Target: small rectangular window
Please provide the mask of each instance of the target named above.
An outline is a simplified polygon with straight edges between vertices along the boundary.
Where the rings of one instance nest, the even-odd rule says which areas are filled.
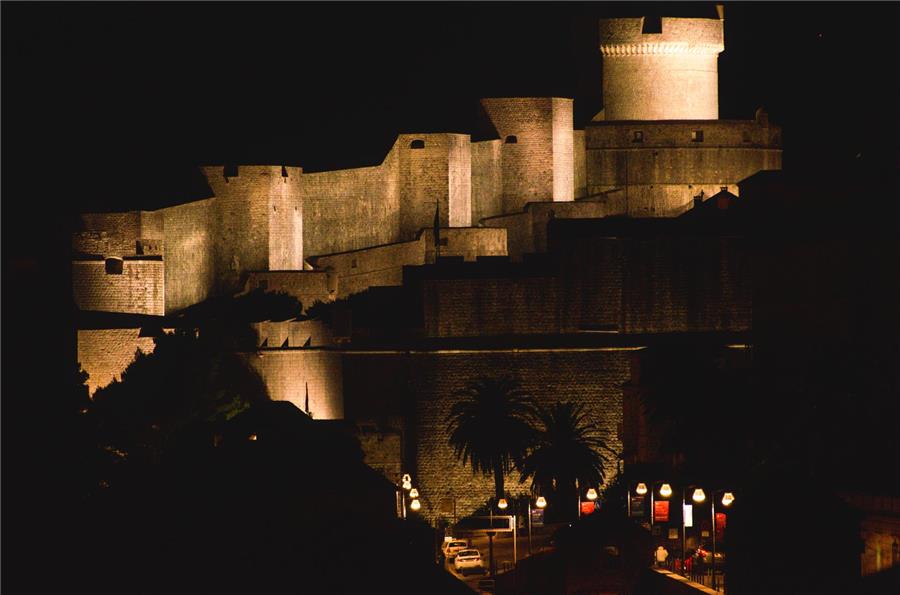
[[[124,261],[120,258],[113,257],[105,259],[105,270],[106,274],[114,274],[119,275],[123,274],[123,269]]]
[[[704,138],[704,134],[702,130],[694,130],[691,134],[691,138],[692,142],[703,142]]]
[[[633,134],[632,142],[640,143],[643,142],[644,138],[643,133],[642,131],[634,131]]]

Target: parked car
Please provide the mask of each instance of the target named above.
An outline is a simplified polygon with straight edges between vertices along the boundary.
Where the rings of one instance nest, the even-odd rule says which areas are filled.
[[[454,568],[459,572],[464,575],[468,572],[475,571],[481,572],[484,568],[480,552],[476,549],[465,549],[457,552],[454,563]]]
[[[442,546],[443,553],[446,559],[452,561],[458,552],[466,549],[469,547],[467,542],[462,540],[452,540],[450,541],[446,541]]]

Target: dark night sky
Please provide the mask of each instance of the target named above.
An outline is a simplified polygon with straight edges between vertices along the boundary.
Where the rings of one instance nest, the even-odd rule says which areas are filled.
[[[495,95],[553,95],[575,97],[576,125],[583,125],[600,107],[601,62],[597,46],[597,17],[642,13],[645,6],[678,16],[714,14],[714,4],[614,5],[601,3],[299,4],[3,4],[3,157],[4,223],[31,220],[35,198],[61,203],[72,210],[146,208],[179,201],[195,193],[192,165],[230,161],[298,164],[311,171],[379,162],[399,131],[469,131],[478,97]],[[858,153],[866,160],[895,161],[897,130],[897,4],[738,3],[726,6],[726,49],[719,60],[721,118],[751,118],[757,106],[766,106],[785,131],[785,167],[826,166],[851,162]]]

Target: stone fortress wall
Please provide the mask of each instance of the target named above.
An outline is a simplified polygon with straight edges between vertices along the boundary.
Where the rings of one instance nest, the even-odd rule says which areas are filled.
[[[534,265],[542,259],[528,256],[552,251],[550,229],[568,220],[613,217],[677,217],[700,195],[711,196],[724,188],[736,195],[738,182],[760,170],[781,168],[781,132],[760,110],[752,121],[718,120],[717,57],[724,47],[722,19],[611,19],[600,22],[604,108],[583,130],[575,130],[572,99],[551,97],[487,98],[480,102],[497,135],[478,140],[459,132],[400,134],[380,164],[318,173],[279,165],[206,166],[202,170],[214,196],[154,211],[85,214],[73,239],[73,293],[79,309],[160,316],[173,314],[213,296],[259,289],[294,294],[305,306],[347,297],[375,287],[405,285],[404,267],[421,267],[441,257],[458,257],[462,268],[499,262],[479,257],[509,257],[526,274],[438,277],[422,282],[423,335],[430,340],[590,332],[642,333],[744,331],[752,325],[745,249],[740,238],[630,237],[578,238],[557,254],[552,275]],[[490,482],[457,464],[447,444],[445,419],[456,389],[479,375],[519,374],[530,391],[543,400],[569,399],[588,404],[593,420],[615,448],[622,411],[620,387],[627,374],[627,350],[473,350],[357,353],[339,350],[328,330],[308,321],[265,321],[258,323],[259,349],[245,357],[263,378],[273,399],[286,400],[310,410],[316,419],[371,418],[392,412],[407,417],[401,443],[414,445],[405,455],[422,489],[424,516],[434,519],[446,498],[454,498],[459,515],[473,510],[491,490]],[[94,390],[118,377],[137,351],[152,351],[152,340],[136,328],[78,330],[78,355]],[[416,395],[406,411],[390,411],[400,393]],[[437,247],[433,230],[436,212],[441,230]],[[399,463],[380,458],[380,466],[396,469]]]

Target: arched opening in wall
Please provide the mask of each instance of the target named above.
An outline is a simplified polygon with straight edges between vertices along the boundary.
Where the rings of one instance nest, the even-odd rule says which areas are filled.
[[[120,275],[123,274],[124,262],[122,258],[115,257],[105,258],[105,270],[106,274],[116,274]]]
[[[235,164],[226,164],[224,168],[223,174],[225,178],[238,177],[239,173],[238,166]]]
[[[517,136],[513,135],[508,135],[505,139],[505,144],[517,144],[518,140],[517,141]]]
[[[423,149],[425,148],[425,144],[424,140],[418,139],[414,139],[410,144],[410,149]]]

